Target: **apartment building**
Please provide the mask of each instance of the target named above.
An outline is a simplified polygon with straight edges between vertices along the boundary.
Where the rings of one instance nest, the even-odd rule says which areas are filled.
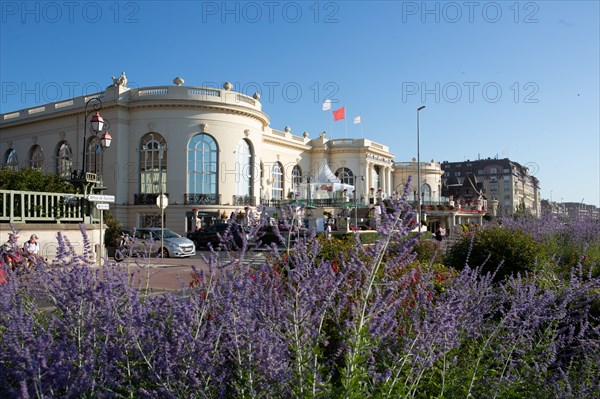
[[[510,216],[519,210],[525,211],[537,217],[541,215],[540,181],[529,173],[529,168],[507,158],[500,159],[496,158],[485,158],[487,159],[467,160],[460,162],[452,162],[446,161],[442,162],[442,168],[444,172],[442,179],[444,187],[443,191],[444,195],[448,195],[452,188],[463,184],[468,175],[474,176],[475,180],[482,185],[484,195],[487,200],[498,200],[497,216]]]

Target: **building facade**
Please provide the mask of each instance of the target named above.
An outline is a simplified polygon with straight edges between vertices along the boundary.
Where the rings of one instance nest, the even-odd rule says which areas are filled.
[[[462,186],[468,175],[473,176],[477,183],[482,183],[483,193],[487,200],[498,201],[497,210],[497,216],[511,216],[520,209],[538,217],[541,215],[540,183],[537,178],[529,174],[528,168],[507,158],[502,159],[488,158],[476,160],[467,160],[463,162],[450,162],[446,161],[442,163],[443,174],[444,194],[450,192],[452,186]]]
[[[289,199],[310,197],[321,198],[323,207],[339,205],[335,202],[351,202],[367,207],[374,190],[386,197],[393,193],[399,183],[394,180],[393,155],[387,146],[365,139],[327,139],[325,132],[312,137],[306,132],[296,136],[288,126],[280,131],[271,127],[269,116],[263,111],[259,95],[249,96],[234,91],[231,83],[225,83],[222,89],[183,86],[183,79],[175,78],[174,85],[137,88],[128,88],[125,81],[117,81],[103,92],[47,104],[0,115],[0,150],[3,166],[40,168],[70,179],[80,176],[85,162],[85,171],[95,177],[87,193],[113,195],[116,201],[110,204],[111,213],[126,226],[148,227],[160,225],[161,211],[155,203],[160,194],[168,196],[168,205],[164,210],[165,226],[181,233],[192,230],[201,223],[214,223],[219,217],[260,205],[275,207]],[[99,138],[89,133],[86,105],[93,97],[102,100],[101,116],[110,124],[111,146],[105,150],[99,146]],[[331,170],[335,182],[355,187],[351,195],[333,192],[327,183],[314,180],[324,165]]]

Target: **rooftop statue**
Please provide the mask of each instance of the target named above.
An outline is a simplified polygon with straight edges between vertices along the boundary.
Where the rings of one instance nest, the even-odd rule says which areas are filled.
[[[125,73],[126,72],[122,72],[120,77],[117,78],[113,76],[112,78],[113,82],[113,86],[119,86],[126,87],[127,83],[127,79]]]

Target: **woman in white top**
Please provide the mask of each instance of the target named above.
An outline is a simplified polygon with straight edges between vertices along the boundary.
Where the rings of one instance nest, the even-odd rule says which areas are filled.
[[[36,234],[32,234],[29,240],[23,244],[23,251],[24,255],[28,258],[29,267],[31,268],[36,262],[39,257],[39,243],[36,241],[40,238]]]

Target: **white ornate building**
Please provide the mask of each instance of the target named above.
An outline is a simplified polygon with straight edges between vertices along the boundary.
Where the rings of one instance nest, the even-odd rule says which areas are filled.
[[[330,186],[332,181],[314,181],[325,163],[341,183],[356,187],[356,202],[367,207],[376,193],[383,198],[401,190],[404,179],[394,172],[393,155],[387,146],[365,139],[328,139],[324,133],[311,137],[305,132],[299,135],[293,134],[290,128],[276,130],[269,126],[269,117],[263,110],[258,93],[252,97],[233,91],[231,84],[225,83],[223,89],[183,86],[183,79],[175,78],[173,86],[160,86],[135,89],[126,87],[126,81],[118,79],[102,93],[42,105],[0,115],[0,151],[3,166],[41,168],[68,178],[81,175],[85,147],[85,171],[97,173],[96,192],[116,196],[110,210],[124,225],[141,227],[160,224],[160,210],[156,205],[156,198],[161,192],[168,196],[169,205],[165,210],[165,226],[181,233],[193,229],[196,216],[207,224],[224,214],[260,204],[274,206],[287,199],[310,199],[325,208],[354,201],[354,194],[335,192]],[[90,136],[84,111],[87,102],[96,96],[102,100],[101,116],[110,123],[111,146],[104,152],[98,145],[98,137]],[[434,179],[439,180],[439,163]]]

